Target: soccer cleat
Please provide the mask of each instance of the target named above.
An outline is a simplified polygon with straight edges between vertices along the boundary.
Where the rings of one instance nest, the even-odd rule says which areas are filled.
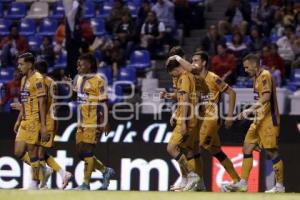
[[[111,177],[115,175],[115,171],[111,168],[107,167],[106,168],[103,174],[103,182],[101,187],[100,190],[107,190],[108,187],[110,182]]]
[[[201,176],[200,178],[200,182],[198,182],[196,186],[195,191],[201,192],[205,192],[206,191],[206,187],[204,183],[204,180]]]
[[[47,185],[46,185],[50,177],[53,172],[53,170],[51,168],[45,167],[42,169],[43,177],[44,177],[43,180],[41,180],[39,187],[39,188],[48,189]]]
[[[69,182],[72,177],[72,174],[70,172],[66,171],[65,176],[64,174],[62,189],[65,189],[67,186]]]
[[[272,189],[264,191],[266,192],[264,193],[284,193],[285,191],[285,187],[283,186],[274,186]]]
[[[247,192],[248,190],[248,184],[243,184],[239,182],[235,183],[226,185],[224,185],[224,191],[229,192]]]
[[[227,186],[231,183],[222,183],[220,187],[220,191],[223,192],[230,192],[230,190],[228,190]]]
[[[181,180],[177,182],[173,185],[170,186],[170,191],[182,191],[186,185],[187,183],[187,177],[181,177]]]
[[[187,183],[186,185],[182,191],[195,191],[195,189],[198,183],[199,185],[200,181],[200,177],[198,175],[193,172],[189,173],[187,178],[188,180],[187,179]]]
[[[77,190],[90,190],[90,186],[88,184],[82,183],[82,185],[81,185],[74,189]]]

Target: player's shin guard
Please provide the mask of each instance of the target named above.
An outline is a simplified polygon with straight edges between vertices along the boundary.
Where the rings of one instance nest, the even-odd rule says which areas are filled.
[[[94,156],[93,155],[94,163],[94,168],[102,172],[103,174],[106,168],[104,164]]]
[[[231,161],[223,151],[221,151],[219,152],[213,156],[218,159],[218,160],[222,165],[225,169],[226,171],[230,176],[234,182],[238,182],[240,179],[240,178],[235,169]]]
[[[89,185],[92,172],[94,169],[94,165],[95,161],[94,160],[93,153],[85,153],[84,155],[83,153],[84,162],[85,166],[84,164],[84,183],[88,185]]]
[[[203,177],[203,159],[200,153],[195,155],[194,154],[195,166],[195,172],[199,177]]]
[[[241,178],[247,181],[251,170],[252,169],[253,161],[253,155],[251,154],[244,154],[243,162],[242,165],[242,169]]]
[[[39,158],[37,157],[33,158],[30,159],[32,171],[32,180],[37,181],[39,181],[39,164],[40,166],[39,162]]]
[[[45,153],[45,159],[49,167],[53,169],[55,172],[59,172],[61,169],[60,165],[56,162],[53,156],[48,154],[49,153]]]
[[[284,174],[284,167],[283,162],[279,156],[277,157],[273,160],[272,159],[273,165],[273,171],[274,169],[276,183],[282,184],[283,186]]]
[[[191,168],[188,164],[188,161],[186,157],[183,153],[180,152],[176,157],[175,160],[180,164],[178,165],[182,166],[183,171],[187,174],[190,172],[191,172]]]
[[[21,158],[22,161],[29,165],[31,165],[30,160],[30,158],[28,152],[26,152]]]

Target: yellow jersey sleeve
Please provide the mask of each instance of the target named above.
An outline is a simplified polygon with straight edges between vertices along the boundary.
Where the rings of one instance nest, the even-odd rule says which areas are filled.
[[[228,87],[228,84],[223,81],[220,77],[216,76],[214,78],[214,83],[216,87],[220,92],[224,92]]]
[[[258,84],[260,92],[259,90],[260,93],[261,91],[261,94],[266,93],[271,93],[272,91],[272,78],[270,73],[266,73],[262,74],[262,76]]]
[[[98,100],[100,101],[104,101],[108,99],[107,92],[107,87],[105,81],[102,77],[99,77],[98,80]]]
[[[42,78],[36,78],[34,85],[34,88],[36,92],[38,98],[39,97],[44,96],[46,95],[46,91],[45,82]]]

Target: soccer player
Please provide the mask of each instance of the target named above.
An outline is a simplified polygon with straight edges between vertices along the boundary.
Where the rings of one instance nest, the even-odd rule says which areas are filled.
[[[62,169],[52,156],[46,152],[48,149],[53,147],[55,134],[57,127],[57,122],[53,119],[52,115],[55,116],[55,111],[51,110],[51,106],[55,101],[54,97],[56,90],[56,86],[54,81],[50,77],[46,75],[47,71],[48,65],[45,61],[38,61],[34,63],[34,69],[38,71],[43,77],[45,81],[46,99],[46,113],[47,111],[46,120],[47,131],[48,137],[47,141],[39,142],[39,158],[40,166],[39,179],[40,183],[39,188],[45,189],[47,188],[46,184],[48,179],[52,173],[52,169],[59,174],[63,180],[63,184],[62,189],[65,189],[73,174]],[[22,159],[22,160],[29,165],[31,165],[29,156],[27,152],[26,152]],[[11,105],[12,109],[17,110],[21,109],[21,103],[12,103]],[[50,169],[45,166],[46,164],[52,168]]]
[[[95,157],[94,152],[95,147],[102,133],[108,133],[108,112],[106,103],[107,99],[106,90],[106,84],[103,78],[96,74],[97,66],[97,59],[91,54],[83,54],[79,59],[77,68],[79,76],[78,76],[74,90],[77,92],[77,99],[79,104],[78,110],[79,114],[78,125],[76,136],[76,148],[80,159],[84,161],[84,183],[76,188],[79,190],[90,190],[90,180],[93,169],[96,169],[102,172],[103,176],[102,190],[106,190],[108,188],[110,179],[115,173],[113,169],[105,166]]]
[[[176,55],[171,58],[176,60],[183,66],[185,70],[192,72],[196,77],[199,76],[205,79],[205,83],[207,86],[209,91],[208,95],[201,95],[201,103],[204,107],[204,113],[200,113],[199,115],[203,120],[200,126],[199,134],[199,146],[201,151],[206,150],[216,158],[222,165],[235,183],[241,180],[235,170],[231,161],[221,149],[221,142],[218,133],[220,126],[220,121],[218,107],[219,103],[222,93],[229,94],[229,109],[226,121],[225,122],[225,127],[229,128],[232,126],[236,95],[234,90],[222,80],[222,79],[212,72],[208,71],[208,63],[209,59],[208,55],[204,52],[195,52],[192,58],[192,64],[181,58],[180,56]]]
[[[63,181],[62,189],[65,189],[69,182],[72,176],[70,172],[63,170],[50,154],[47,153],[47,150],[53,147],[55,134],[57,131],[57,121],[54,120],[55,112],[55,107],[51,107],[55,102],[55,95],[57,95],[57,87],[53,79],[47,76],[48,65],[46,61],[39,61],[34,63],[34,67],[38,72],[42,74],[45,82],[46,96],[46,120],[47,132],[48,136],[47,141],[40,141],[39,154],[40,165],[45,166],[47,162],[47,164],[56,172],[60,175]],[[41,181],[40,188],[46,187],[46,182],[48,177],[44,177]]]
[[[35,60],[34,56],[30,53],[24,53],[18,57],[18,67],[21,72],[24,76],[21,81],[21,104],[22,104],[20,112],[14,127],[14,130],[17,134],[15,144],[15,155],[21,159],[25,161],[25,155],[27,150],[29,156],[29,160],[32,170],[32,180],[28,189],[38,189],[40,162],[39,164],[38,150],[39,136],[43,142],[48,138],[46,123],[46,98],[45,83],[43,79],[42,75],[34,70],[33,65]]]
[[[185,174],[187,174],[187,182],[185,186],[181,191],[188,191],[195,187],[198,183],[200,181],[200,177],[195,173],[194,158],[188,160],[182,149],[192,149],[194,148],[193,144],[195,132],[195,127],[197,127],[198,122],[195,113],[195,108],[197,103],[195,82],[194,78],[192,74],[184,70],[180,64],[175,60],[171,60],[167,62],[167,70],[173,78],[177,79],[176,87],[177,91],[177,102],[178,102],[175,116],[176,124],[175,128],[173,130],[172,135],[167,146],[167,150],[170,155],[176,160],[181,167]]]
[[[192,145],[194,142],[194,148],[190,149],[186,152],[185,153],[189,162],[193,162],[194,160],[193,168],[200,178],[200,184],[197,184],[197,187],[193,188],[194,189],[199,191],[203,191],[206,190],[203,179],[202,175],[202,171],[203,162],[198,146],[198,141],[197,137],[193,137],[193,142],[191,139],[190,142]],[[176,181],[170,188],[171,191],[180,191],[184,189],[187,183],[187,175],[184,170],[182,166],[180,166],[181,176],[179,180],[181,181]],[[208,92],[206,85],[202,82],[204,82],[204,80],[202,77],[198,77],[194,76],[195,80],[196,92],[198,96]],[[176,77],[172,77],[172,81],[173,85],[174,93],[170,93],[162,92],[161,94],[161,98],[177,100],[177,82],[178,78]],[[185,58],[185,53],[183,49],[179,46],[176,46],[171,49],[169,53],[169,57],[176,55],[181,56],[179,57]],[[176,116],[172,116],[170,120],[170,125],[171,123],[172,127],[175,122],[174,118]],[[199,126],[195,127],[196,131],[198,131],[199,127],[197,127]],[[197,97],[199,101],[199,96]],[[174,114],[176,113],[175,111]]]
[[[227,189],[231,191],[236,191],[247,192],[248,188],[248,183],[247,183],[253,163],[253,158],[252,151],[258,146],[262,149],[264,149],[267,154],[273,161],[273,168],[275,175],[276,185],[271,190],[265,191],[272,193],[281,192],[285,192],[285,188],[283,184],[284,178],[284,173],[283,171],[284,167],[278,149],[278,142],[280,117],[278,109],[276,91],[276,87],[270,72],[261,68],[259,57],[253,54],[248,54],[243,60],[244,69],[250,76],[254,78],[254,92],[257,103],[253,105],[248,109],[244,110],[241,114],[241,119],[245,118],[250,114],[255,114],[256,118],[251,125],[245,137],[243,148],[244,160],[243,158],[241,180],[237,183],[226,186]]]

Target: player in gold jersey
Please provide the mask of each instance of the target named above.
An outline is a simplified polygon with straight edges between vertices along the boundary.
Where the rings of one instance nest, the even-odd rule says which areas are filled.
[[[54,139],[57,126],[56,122],[53,118],[55,115],[54,106],[51,111],[51,106],[55,101],[54,97],[56,90],[55,82],[51,78],[46,75],[47,71],[48,65],[45,61],[38,61],[34,63],[34,69],[38,71],[42,75],[45,82],[46,98],[46,113],[47,111],[46,120],[47,132],[48,136],[47,141],[39,141],[39,156],[40,168],[39,179],[40,183],[39,187],[43,189],[47,189],[46,183],[51,174],[53,170],[58,173],[61,177],[63,181],[62,190],[66,187],[72,176],[72,174],[62,169],[58,163],[55,160],[52,155],[48,154],[46,151],[54,145]],[[27,151],[22,158],[22,160],[29,165],[31,165],[29,156]],[[11,103],[12,109],[19,110],[21,109],[21,103]],[[44,165],[46,164],[51,167],[51,170]]]
[[[107,101],[106,88],[105,80],[100,76],[96,74],[97,68],[97,61],[94,55],[90,54],[84,54],[79,59],[77,68],[79,76],[78,76],[74,90],[77,92],[77,99],[79,104],[78,111],[78,124],[76,136],[76,149],[79,156],[85,163],[84,172],[84,179],[83,184],[77,187],[78,190],[90,190],[90,180],[93,170],[97,170],[101,171],[103,175],[102,190],[106,190],[108,188],[110,179],[115,173],[113,169],[105,166],[95,157],[94,153],[95,147],[102,133],[108,133],[108,113],[106,101]]]
[[[172,135],[167,146],[167,150],[170,155],[176,160],[181,167],[185,174],[187,174],[187,182],[185,186],[182,190],[187,191],[191,190],[199,182],[200,178],[195,172],[194,161],[194,157],[188,160],[186,154],[185,156],[184,150],[192,150],[194,146],[195,127],[197,127],[198,121],[195,114],[195,108],[198,101],[196,94],[196,89],[194,77],[192,74],[184,70],[176,60],[171,60],[167,62],[167,70],[172,77],[178,79],[176,87],[177,91],[177,107],[175,117],[176,125],[173,130]]]
[[[48,137],[47,141],[40,141],[39,156],[40,164],[44,166],[46,163],[56,172],[60,175],[63,181],[62,190],[66,187],[72,176],[71,172],[66,171],[60,167],[60,165],[54,160],[53,156],[47,153],[47,150],[53,147],[54,143],[54,138],[57,131],[57,122],[54,118],[56,111],[56,109],[54,105],[56,101],[55,97],[57,94],[57,87],[54,80],[47,75],[48,64],[44,61],[38,61],[34,64],[34,68],[41,73],[43,77],[45,82],[46,96],[46,111],[47,113],[46,118],[46,122]],[[42,188],[46,186],[47,178],[49,177],[43,177],[40,187]]]
[[[47,139],[46,116],[46,98],[45,83],[41,74],[34,70],[33,65],[35,60],[33,55],[30,53],[26,53],[18,56],[18,67],[21,72],[24,76],[21,82],[21,109],[17,120],[14,127],[14,130],[17,134],[15,144],[15,155],[23,160],[27,150],[28,153],[32,170],[32,180],[29,189],[38,189],[39,175],[40,164],[39,161],[38,152],[39,136],[43,141]]]
[[[198,144],[198,139],[195,135],[192,139],[191,137],[189,143],[193,144],[194,142],[194,147],[183,152],[187,155],[188,162],[195,162],[192,165],[194,169],[195,173],[197,173],[201,180],[200,179],[200,184],[196,184],[198,186],[192,189],[195,190],[201,191],[206,190],[202,176],[203,161],[197,144]],[[181,176],[170,188],[171,191],[182,191],[185,187],[187,184],[187,175],[183,167],[180,164],[180,168]],[[177,100],[177,90],[178,78],[176,77],[172,77],[172,81],[173,85],[174,93],[170,93],[162,92],[161,94],[161,98]],[[199,95],[206,93],[207,89],[203,83],[205,79],[197,77],[194,76],[195,82],[196,92],[198,96],[198,101],[199,99]],[[183,49],[179,46],[176,46],[171,49],[169,53],[169,57],[171,57],[175,55],[178,55],[184,58],[185,57],[185,53]],[[170,120],[170,123],[172,127],[175,122],[175,115],[173,115]],[[196,136],[199,127],[196,125],[193,131]],[[174,114],[176,113],[175,111]]]
[[[212,72],[207,70],[209,58],[205,52],[195,52],[192,58],[192,64],[188,62],[180,57],[176,55],[171,59],[176,59],[187,71],[191,71],[197,78],[199,76],[205,79],[205,83],[207,86],[209,91],[208,95],[201,95],[201,105],[203,105],[205,110],[198,116],[203,119],[200,126],[199,133],[199,146],[201,151],[206,150],[216,158],[217,158],[231,177],[235,183],[241,180],[235,170],[231,161],[221,149],[221,142],[218,133],[220,126],[220,121],[218,107],[222,92],[229,95],[229,109],[227,118],[225,122],[225,127],[229,129],[232,125],[233,115],[235,104],[235,97],[236,95],[233,89],[225,83],[222,79]]]
[[[270,72],[261,68],[260,65],[260,61],[259,57],[253,54],[249,54],[243,59],[243,63],[245,70],[250,76],[254,78],[254,92],[257,103],[242,112],[240,117],[245,118],[250,114],[255,114],[256,117],[254,121],[251,125],[247,133],[244,141],[243,150],[244,157],[242,165],[242,173],[240,182],[226,186],[231,191],[237,191],[246,192],[248,189],[247,181],[253,164],[253,160],[252,151],[258,146],[262,149],[264,149],[268,156],[272,159],[275,175],[276,185],[270,190],[265,192],[275,193],[276,192],[285,192],[285,188],[283,184],[284,176],[283,167],[283,162],[279,155],[278,146],[278,142],[280,119],[278,108],[276,92],[276,86]]]

